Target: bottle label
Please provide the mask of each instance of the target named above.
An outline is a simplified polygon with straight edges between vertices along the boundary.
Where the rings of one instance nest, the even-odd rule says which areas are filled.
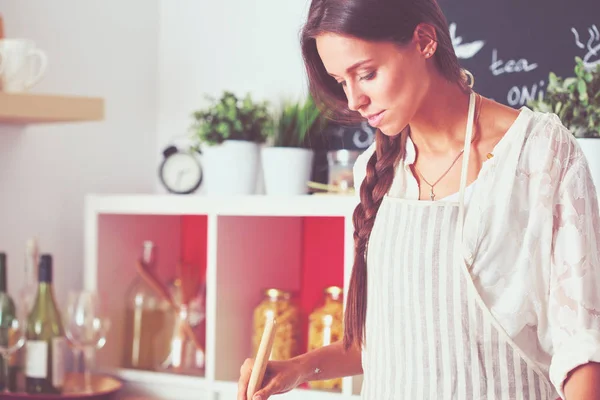
[[[43,379],[47,378],[47,367],[48,349],[47,342],[43,341],[38,341],[28,340],[26,343],[26,376],[30,378],[38,378]]]
[[[52,341],[52,351],[53,355],[52,360],[52,385],[57,388],[62,387],[64,383],[65,377],[65,361],[66,341],[64,337],[55,337]]]

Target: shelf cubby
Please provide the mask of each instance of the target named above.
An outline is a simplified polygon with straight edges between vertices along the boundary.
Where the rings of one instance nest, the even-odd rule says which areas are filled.
[[[299,352],[304,353],[307,348],[309,314],[322,303],[326,286],[339,286],[344,289],[348,286],[353,256],[353,238],[352,215],[357,199],[343,196],[301,196],[285,199],[257,196],[216,198],[201,196],[140,195],[103,195],[86,198],[85,229],[85,287],[109,294],[105,296],[113,324],[106,346],[96,354],[99,369],[110,371],[124,379],[133,392],[160,399],[171,398],[160,389],[168,384],[177,394],[177,398],[227,398],[230,392],[235,393],[240,367],[246,358],[252,357],[253,312],[264,297],[265,288],[276,288],[292,292],[301,316]],[[174,279],[177,264],[181,261],[193,267],[206,282],[206,317],[204,329],[200,329],[201,342],[205,349],[205,370],[201,376],[124,369],[122,364],[124,338],[125,294],[136,273],[134,262],[141,256],[142,242],[152,240],[158,248],[158,274],[164,283]],[[343,378],[343,393],[298,388],[283,397],[289,399],[354,399],[360,393],[361,377]]]
[[[216,354],[228,356],[216,358],[216,379],[226,381],[238,380],[240,366],[245,358],[254,356],[251,345],[253,309],[262,301],[266,289],[275,288],[291,292],[295,303],[299,307],[301,317],[299,350],[305,353],[307,344],[308,315],[321,302],[324,287],[336,285],[343,287],[343,276],[344,272],[343,255],[344,222],[342,217],[279,217],[223,216],[218,218],[217,267]]]

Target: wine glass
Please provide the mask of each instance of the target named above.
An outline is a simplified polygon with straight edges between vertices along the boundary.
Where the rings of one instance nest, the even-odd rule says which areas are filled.
[[[65,334],[72,347],[74,355],[78,365],[82,352],[84,356],[83,372],[84,378],[84,386],[83,390],[87,393],[93,393],[91,381],[91,372],[94,354],[96,349],[100,349],[106,344],[106,338],[110,325],[110,321],[103,312],[99,295],[96,292],[84,290],[82,291],[71,291],[68,296],[68,301],[67,312],[65,316]]]
[[[3,314],[0,319],[0,353],[3,359],[5,383],[4,393],[10,393],[9,380],[9,362],[12,355],[22,348],[26,340],[26,324],[23,319],[12,317],[4,318]]]

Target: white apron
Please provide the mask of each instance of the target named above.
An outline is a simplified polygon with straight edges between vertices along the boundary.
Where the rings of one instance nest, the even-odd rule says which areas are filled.
[[[367,292],[366,341],[363,351],[364,380],[361,395],[366,400],[431,399],[507,399],[552,399],[553,388],[541,369],[519,349],[494,318],[483,302],[472,280],[468,264],[463,256],[463,230],[465,211],[464,200],[473,124],[475,96],[473,92],[470,99],[461,182],[458,202],[407,200],[386,195],[381,203],[369,241],[367,256]]]

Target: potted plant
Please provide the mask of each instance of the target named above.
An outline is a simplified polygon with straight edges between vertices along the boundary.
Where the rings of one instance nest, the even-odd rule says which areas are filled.
[[[283,100],[273,117],[273,127],[269,132],[266,145],[262,150],[262,165],[264,174],[265,194],[295,195],[306,194],[308,190],[307,183],[311,177],[314,154],[311,145],[313,135],[321,134],[325,124],[325,119],[316,105],[312,97],[308,96],[304,101]]]
[[[549,76],[549,83],[544,97],[527,103],[534,111],[556,113],[563,123],[576,137],[589,163],[595,185],[600,188],[600,65],[593,69],[586,69],[583,60],[579,57],[575,57],[576,62],[574,70],[575,75],[564,79],[551,72]]]
[[[208,194],[254,194],[256,189],[260,152],[260,145],[265,142],[267,136],[272,126],[272,121],[268,101],[255,102],[249,93],[242,99],[229,91],[225,91],[219,99],[205,96],[210,103],[206,108],[193,112],[192,134],[196,149],[202,154],[202,160],[204,168],[206,190]]]

